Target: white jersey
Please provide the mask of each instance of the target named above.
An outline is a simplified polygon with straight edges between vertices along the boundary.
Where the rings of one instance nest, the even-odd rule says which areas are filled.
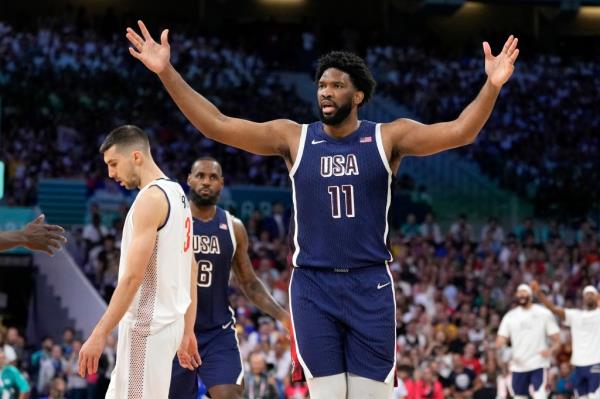
[[[550,363],[549,358],[545,358],[540,355],[540,352],[548,348],[547,337],[558,333],[559,329],[555,319],[551,312],[545,308],[534,303],[528,310],[520,306],[513,309],[506,314],[503,318],[498,331],[498,335],[511,339],[512,353],[512,358],[510,364],[510,370],[516,372],[522,372],[531,371],[536,369],[549,367]]]
[[[163,328],[183,317],[191,301],[190,286],[192,254],[190,242],[191,232],[191,213],[188,201],[182,188],[178,183],[162,177],[153,181],[140,190],[139,194],[128,212],[123,230],[119,271],[119,280],[127,269],[127,256],[133,233],[133,216],[136,210],[137,198],[150,187],[156,186],[162,190],[168,200],[169,208],[166,222],[158,230],[154,250],[146,269],[144,279],[124,317],[134,329],[143,334],[154,335]]]
[[[587,366],[600,364],[600,309],[597,308],[593,310],[565,309],[565,325],[571,326],[572,348],[571,364],[578,366]]]

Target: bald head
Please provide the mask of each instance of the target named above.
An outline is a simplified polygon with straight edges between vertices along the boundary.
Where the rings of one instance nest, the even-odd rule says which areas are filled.
[[[210,168],[213,172],[218,174],[219,178],[223,176],[222,167],[218,161],[214,158],[209,156],[203,156],[196,159],[191,168],[190,175],[192,175],[200,169],[205,168]]]

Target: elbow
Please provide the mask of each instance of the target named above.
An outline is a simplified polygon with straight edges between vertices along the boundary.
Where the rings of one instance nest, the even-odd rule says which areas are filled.
[[[144,278],[144,274],[140,273],[130,273],[132,274],[127,274],[123,276],[119,282],[119,284],[120,284],[128,288],[130,288],[137,289],[142,283]]]
[[[201,130],[202,134],[207,138],[212,140],[216,140],[220,135],[222,130],[226,123],[229,118],[225,115],[219,112],[216,116],[213,123],[205,129]]]
[[[459,119],[453,124],[451,133],[453,137],[456,137],[456,142],[458,147],[466,146],[474,143],[479,133],[480,129],[477,129],[464,123]]]

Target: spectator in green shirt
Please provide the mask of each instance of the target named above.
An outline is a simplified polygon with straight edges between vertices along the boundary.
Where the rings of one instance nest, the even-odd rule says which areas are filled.
[[[6,364],[6,357],[3,349],[0,348],[0,399],[26,399],[29,397],[30,387],[27,381],[17,368],[11,365]]]

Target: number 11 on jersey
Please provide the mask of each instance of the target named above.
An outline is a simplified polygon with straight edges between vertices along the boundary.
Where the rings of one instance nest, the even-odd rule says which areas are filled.
[[[336,219],[340,219],[342,215],[341,208],[341,197],[340,192],[343,193],[344,198],[345,212],[345,216],[349,218],[355,217],[354,196],[354,192],[353,185],[342,185],[340,186],[328,186],[328,192],[331,198],[332,213],[332,217]]]

